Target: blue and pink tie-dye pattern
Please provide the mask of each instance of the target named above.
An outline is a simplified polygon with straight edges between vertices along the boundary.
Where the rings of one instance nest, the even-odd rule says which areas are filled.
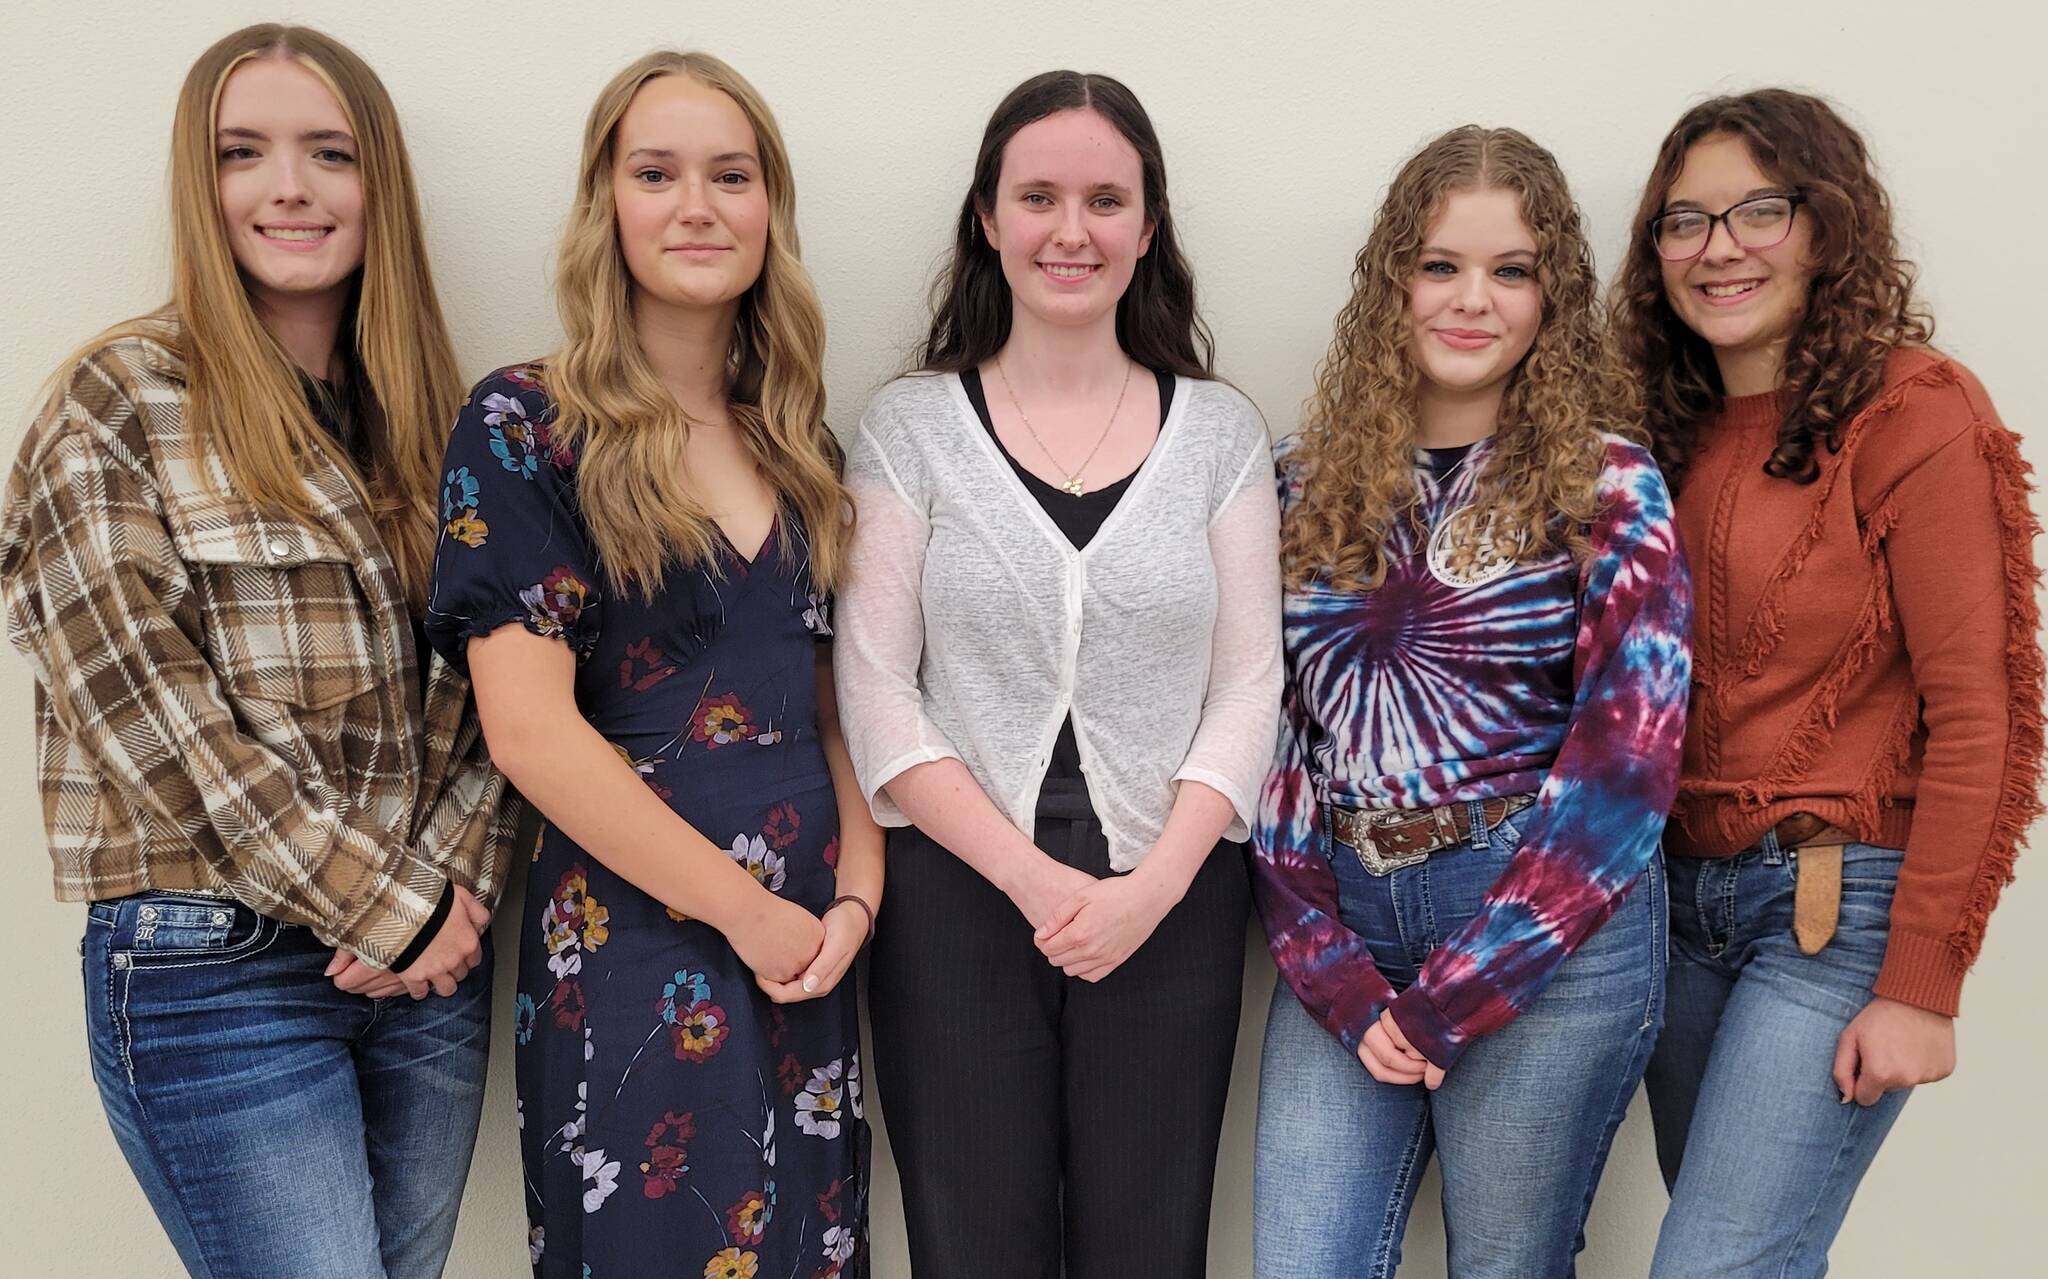
[[[1646,449],[1610,436],[1588,557],[1578,565],[1561,551],[1475,587],[1448,586],[1428,571],[1422,535],[1396,520],[1386,580],[1372,591],[1336,591],[1314,584],[1286,593],[1283,717],[1277,760],[1262,792],[1254,839],[1257,902],[1279,970],[1311,1014],[1352,1050],[1387,1007],[1409,1041],[1439,1066],[1451,1066],[1474,1039],[1503,1027],[1540,994],[1561,962],[1606,920],[1654,856],[1677,783],[1690,669],[1691,589],[1666,485]],[[1414,985],[1396,997],[1361,938],[1341,922],[1325,827],[1330,800],[1363,808],[1413,808],[1529,792],[1538,803],[1516,820],[1525,837],[1478,914],[1434,951]],[[1467,499],[1490,447],[1483,441],[1442,488],[1419,466],[1425,524],[1432,526]],[[1283,502],[1292,502],[1299,479],[1282,451]]]

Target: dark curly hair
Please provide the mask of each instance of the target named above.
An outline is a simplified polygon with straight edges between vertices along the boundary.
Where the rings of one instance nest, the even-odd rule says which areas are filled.
[[[1819,475],[1816,444],[1838,451],[1848,422],[1881,391],[1887,356],[1899,345],[1924,345],[1932,339],[1933,319],[1913,299],[1915,268],[1899,254],[1890,199],[1875,175],[1864,140],[1825,100],[1778,87],[1710,99],[1689,110],[1664,139],[1639,206],[1627,255],[1614,285],[1612,303],[1624,355],[1642,381],[1647,421],[1658,460],[1675,490],[1697,446],[1701,429],[1720,409],[1724,391],[1711,347],[1678,317],[1669,304],[1649,224],[1660,212],[1691,145],[1714,135],[1738,137],[1773,180],[1805,197],[1797,215],[1811,217],[1811,278],[1804,314],[1786,350],[1782,384],[1791,400],[1765,471],[1771,475],[1809,484]]]

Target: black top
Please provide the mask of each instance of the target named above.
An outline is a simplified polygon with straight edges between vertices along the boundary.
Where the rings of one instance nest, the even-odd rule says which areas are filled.
[[[1426,448],[1422,450],[1426,459],[1426,464],[1434,479],[1440,481],[1469,454],[1475,446],[1474,443],[1440,448]]]
[[[960,372],[963,389],[983,426],[1032,496],[1077,550],[1085,548],[1129,488],[1137,471],[1099,489],[1075,495],[1033,474],[1008,451],[995,430],[981,376],[975,367]],[[1060,727],[1038,803],[1039,816],[1066,819],[1093,817],[1092,808],[1088,801],[1071,714]],[[1163,429],[1176,386],[1173,373],[1155,369],[1159,400],[1160,425]]]
[[[369,397],[366,380],[355,361],[344,356],[341,370],[334,380],[317,379],[301,371],[300,380],[313,418],[332,439],[341,444],[359,473],[367,478],[375,463],[373,446],[365,421],[364,407]],[[422,618],[414,614],[411,619],[418,676],[418,694],[423,708],[428,671],[429,651]]]
[[[364,421],[365,379],[355,361],[346,360],[338,378],[328,381],[300,372],[302,388],[314,419],[329,436],[342,446],[359,473],[367,474],[374,463],[374,451]],[[438,933],[453,908],[452,880],[445,884],[435,907],[413,940],[391,963],[392,972],[402,971],[417,961]],[[429,651],[422,618],[414,614],[411,619],[418,676],[418,694],[423,708],[429,658]]]

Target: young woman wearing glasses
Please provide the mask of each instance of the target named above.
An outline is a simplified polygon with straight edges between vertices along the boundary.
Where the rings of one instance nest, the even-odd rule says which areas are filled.
[[[1662,143],[1617,290],[1617,309],[1697,579],[1696,668],[1679,801],[1667,835],[1674,925],[1666,1026],[1648,1075],[1660,1160],[1673,1197],[1653,1266],[1658,1276],[1819,1276],[1855,1189],[1913,1087],[1951,1072],[1959,991],[2037,801],[2042,683],[2025,463],[1975,377],[1927,344],[1931,333],[1861,137],[1820,99],[1767,89],[1702,103]]]

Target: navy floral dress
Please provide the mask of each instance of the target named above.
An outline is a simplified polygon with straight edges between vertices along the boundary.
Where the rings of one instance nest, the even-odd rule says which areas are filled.
[[[515,1054],[534,1273],[571,1279],[633,1279],[654,1275],[712,1279],[803,1279],[866,1275],[867,1153],[854,983],[846,980],[831,996],[782,1008],[770,1002],[720,932],[667,910],[545,822],[533,852],[521,930]],[[514,622],[567,643],[577,654],[576,699],[583,714],[661,799],[771,890],[818,912],[835,896],[836,800],[816,723],[814,645],[829,634],[824,600],[812,585],[802,525],[787,511],[751,563],[725,544],[717,571],[672,568],[657,599],[610,591],[577,510],[574,458],[548,438],[554,409],[529,366],[500,371],[478,385],[463,408],[447,453],[428,629],[433,645],[460,666],[466,640]]]

